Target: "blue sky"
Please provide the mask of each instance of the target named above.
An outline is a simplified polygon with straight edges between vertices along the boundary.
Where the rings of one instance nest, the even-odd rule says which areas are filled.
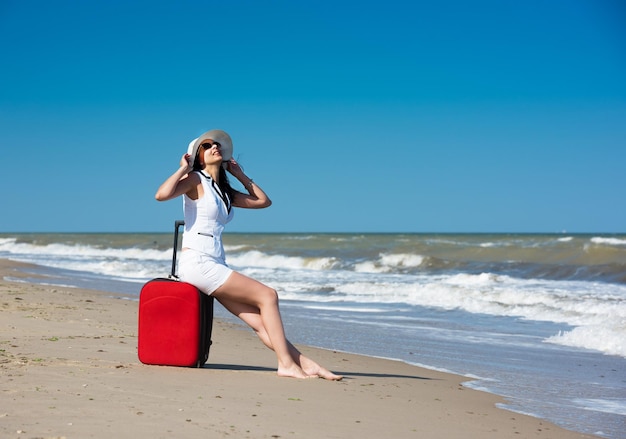
[[[180,199],[158,204],[153,197],[158,185],[176,169],[189,141],[209,128],[228,130],[235,143],[235,157],[272,198],[273,207],[259,211],[238,211],[228,230],[246,232],[626,232],[626,5],[621,1],[443,1],[439,2],[249,1],[56,1],[0,0],[0,184],[3,196],[0,232],[138,232],[171,231],[173,220],[183,216]]]

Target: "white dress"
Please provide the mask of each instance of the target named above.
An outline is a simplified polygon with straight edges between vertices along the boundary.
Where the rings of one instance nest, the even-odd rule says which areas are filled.
[[[199,171],[193,171],[199,174],[205,194],[197,200],[193,200],[186,195],[183,195],[183,205],[185,225],[182,243],[183,250],[179,262],[179,276],[181,280],[192,284],[205,293],[210,295],[225,282],[233,271],[226,263],[222,239],[222,233],[226,224],[233,218],[233,212],[231,202],[227,194],[223,194],[216,182],[209,176]]]

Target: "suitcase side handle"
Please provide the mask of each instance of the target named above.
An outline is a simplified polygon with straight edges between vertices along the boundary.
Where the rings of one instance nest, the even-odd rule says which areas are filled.
[[[185,224],[184,220],[176,220],[175,223],[174,237],[173,250],[173,255],[172,262],[170,278],[177,278],[176,273],[176,264],[177,254],[179,235],[179,228]]]

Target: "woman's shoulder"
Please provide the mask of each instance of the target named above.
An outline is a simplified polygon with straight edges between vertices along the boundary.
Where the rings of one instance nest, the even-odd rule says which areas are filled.
[[[193,171],[182,178],[179,183],[179,187],[182,188],[185,193],[191,190],[195,190],[197,186],[201,185],[201,181],[200,177],[197,172]]]
[[[200,171],[194,171],[196,170],[189,172],[186,178],[191,182],[199,184],[200,182],[201,184],[201,175]]]

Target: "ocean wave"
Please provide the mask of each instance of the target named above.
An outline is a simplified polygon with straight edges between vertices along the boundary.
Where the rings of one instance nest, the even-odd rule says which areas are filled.
[[[255,250],[228,256],[228,263],[240,267],[257,267],[279,269],[299,269],[324,270],[333,268],[337,262],[335,258],[331,257],[311,257],[309,258],[297,256],[271,255]]]
[[[100,247],[81,244],[70,244],[54,243],[42,245],[20,242],[12,238],[0,240],[0,257],[5,257],[13,260],[61,269],[87,273],[135,282],[140,282],[152,278],[168,274],[173,250],[144,249],[136,247],[122,248]]]
[[[375,304],[404,304],[493,315],[566,324],[574,328],[570,331],[548,337],[547,342],[596,350],[608,354],[626,357],[626,295],[626,287],[607,288],[605,284],[573,281],[545,281],[534,279],[526,280],[490,273],[473,274],[407,276],[381,273],[355,273],[353,278],[334,279],[331,275],[324,278],[300,277],[300,283],[314,282],[330,287],[325,293],[299,289],[295,278],[283,283],[276,283],[287,299],[300,301],[304,300],[318,303],[362,303],[371,306]]]
[[[605,237],[594,237],[589,240],[593,243],[599,245],[620,246],[626,246],[626,239],[613,238]]]
[[[422,255],[402,253],[403,254],[380,254],[378,259],[374,261],[367,261],[356,263],[354,266],[354,271],[362,273],[386,273],[399,270],[415,268],[421,266],[424,262],[425,258]]]
[[[569,331],[561,332],[544,340],[547,342],[567,346],[597,350],[609,355],[616,355],[626,357],[626,326],[617,320],[613,325],[605,323],[598,325],[583,326],[577,327]]]
[[[6,239],[0,239],[0,254],[18,256],[22,255],[32,257],[42,256],[46,258],[64,257],[73,258],[97,258],[102,259],[109,258],[113,259],[150,260],[164,260],[172,257],[172,250],[144,249],[136,247],[122,248],[101,247],[79,244],[70,245],[68,244],[54,243],[43,245],[19,242],[14,238],[8,238]]]

